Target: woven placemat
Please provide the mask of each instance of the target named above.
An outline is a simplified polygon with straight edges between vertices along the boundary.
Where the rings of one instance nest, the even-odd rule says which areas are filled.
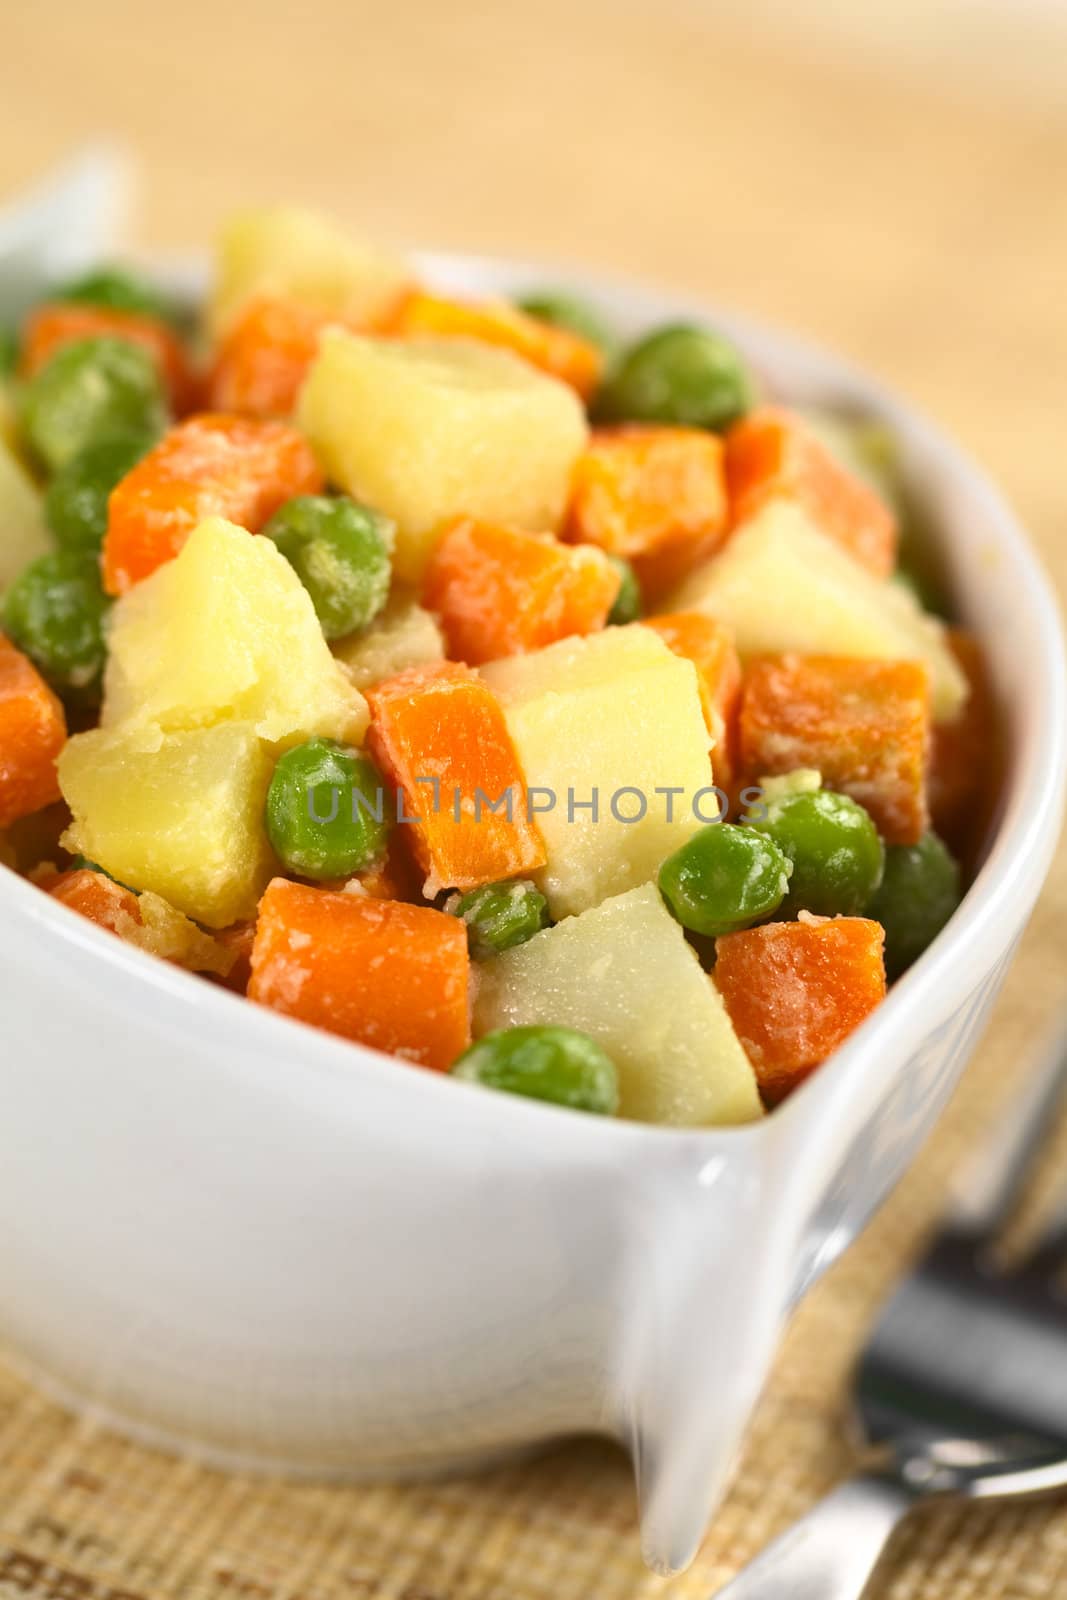
[[[849,1368],[876,1304],[937,1216],[949,1177],[1009,1099],[1062,982],[1062,959],[1049,929],[1062,919],[1063,875],[1059,873],[1025,942],[995,1020],[952,1106],[922,1158],[862,1240],[811,1295],[792,1326],[748,1439],[733,1487],[691,1571],[667,1582],[648,1575],[640,1560],[631,1476],[625,1457],[605,1444],[584,1442],[478,1476],[417,1485],[344,1486],[296,1484],[223,1474],[126,1442],[92,1422],[71,1416],[9,1372],[0,1368],[0,1595],[5,1600],[418,1600],[635,1600],[650,1596],[706,1600],[771,1537],[802,1512],[850,1463],[843,1433]],[[928,1513],[903,1532],[872,1589],[872,1600],[1038,1600],[1067,1595],[1067,1502]],[[1033,1203],[1037,1209],[1067,1165],[1067,1122],[1051,1147]]]

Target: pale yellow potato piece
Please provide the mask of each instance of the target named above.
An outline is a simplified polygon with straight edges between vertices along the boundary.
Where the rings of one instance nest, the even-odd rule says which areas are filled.
[[[354,686],[362,690],[411,667],[425,665],[445,658],[445,645],[441,631],[433,615],[418,604],[411,591],[399,588],[391,596],[385,608],[369,626],[359,633],[333,641],[331,648],[335,657],[343,663]]]
[[[109,727],[130,720],[157,724],[166,731],[205,727],[230,719],[249,721],[260,738],[275,746],[286,746],[317,735],[359,743],[369,722],[366,703],[330,652],[310,598],[293,569],[270,539],[254,536],[220,518],[210,518],[195,530],[179,554],[116,603],[111,616],[102,724]]]
[[[253,915],[274,866],[262,818],[273,765],[271,752],[248,723],[231,722],[212,727],[168,733],[153,725],[130,725],[87,732],[71,738],[58,760],[59,780],[74,819],[62,842],[73,852],[81,853],[134,890],[150,890],[196,921],[217,929]]]
[[[226,976],[233,967],[234,955],[219,939],[207,933],[183,913],[157,894],[145,890],[139,897],[138,906],[142,921],[140,925],[132,924],[122,933],[125,940],[153,955],[193,971]]]
[[[948,721],[957,715],[968,695],[967,681],[950,650],[941,621],[924,613],[912,594],[896,583],[877,579],[813,525],[803,511],[788,503],[773,503],[737,531],[719,554],[692,573],[662,606],[663,611],[699,611],[731,625],[741,657],[785,651],[885,659],[912,659],[924,662],[930,673],[935,718]]]
[[[594,1038],[615,1062],[619,1077],[621,1114],[626,1118],[683,1126],[746,1123],[763,1115],[755,1075],[718,993],[652,883],[630,891],[535,935],[530,941],[481,965],[474,1014],[475,1036],[514,1025],[555,1024],[575,1028]]]
[[[0,594],[28,563],[52,550],[53,543],[44,521],[40,495],[18,458],[0,433]]]
[[[543,650],[486,664],[480,672],[502,702],[546,848],[547,864],[538,878],[555,918],[572,915],[655,877],[663,860],[704,824],[718,816],[709,757],[709,738],[702,714],[696,672],[691,662],[674,655],[655,633],[637,626],[611,629],[590,637],[566,639]],[[597,816],[584,806],[597,792]],[[670,796],[655,792],[669,785],[683,792]]]
[[[301,208],[278,206],[240,212],[229,219],[217,242],[214,285],[209,308],[210,323],[217,334],[250,298],[261,295],[282,296],[325,314],[354,318],[371,326],[391,309],[412,281],[411,271],[401,259],[351,236],[327,218]]]
[[[328,330],[300,396],[298,418],[328,476],[345,490],[391,516],[399,526],[393,565],[399,578],[418,584],[443,522],[463,513],[533,531],[555,530],[564,511],[573,466],[589,432],[581,403],[569,387],[542,373],[507,350],[463,339],[376,340]]]

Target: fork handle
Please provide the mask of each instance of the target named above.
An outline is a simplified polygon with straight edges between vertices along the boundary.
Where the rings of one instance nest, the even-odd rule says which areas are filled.
[[[858,1475],[831,1492],[801,1520],[770,1545],[722,1591],[716,1600],[860,1600],[870,1577],[894,1530],[916,1502],[916,1494],[896,1477],[872,1472]]]

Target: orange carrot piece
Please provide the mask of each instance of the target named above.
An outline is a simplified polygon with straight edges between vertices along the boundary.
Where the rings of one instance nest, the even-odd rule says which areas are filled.
[[[208,403],[214,410],[264,418],[286,418],[292,414],[300,387],[317,353],[321,332],[333,320],[324,314],[290,300],[261,298],[249,302],[226,332],[213,365],[208,386]]]
[[[256,533],[280,505],[296,495],[319,493],[325,481],[306,440],[297,430],[281,422],[257,420],[218,413],[203,413],[174,426],[111,492],[103,554],[104,589],[119,596],[177,554],[190,533],[205,518],[218,514]]]
[[[46,889],[50,895],[99,926],[123,937],[131,927],[141,927],[143,922],[137,895],[99,872],[89,869],[76,869],[59,875]]]
[[[799,921],[766,924],[717,938],[714,978],[739,1037],[753,1065],[764,1101],[774,1106],[835,1051],[885,997],[884,931],[879,923],[860,917],[817,918],[804,913]]]
[[[896,520],[890,508],[866,483],[842,466],[821,441],[800,419],[783,409],[770,407],[754,411],[733,426],[726,435],[725,466],[732,528],[755,516],[769,502],[785,499],[798,504],[809,514],[813,522],[877,577],[888,577],[895,565],[897,542]]]
[[[276,877],[268,887],[260,903],[251,963],[250,998],[309,1024],[433,1070],[445,1071],[469,1043],[469,959],[463,922],[437,910],[310,887]]]
[[[230,959],[230,964],[225,974],[218,977],[218,981],[225,987],[242,994],[246,993],[251,975],[251,958],[256,929],[255,921],[242,921],[214,934],[215,943]]]
[[[366,744],[378,765],[398,791],[406,821],[399,829],[426,875],[424,892],[429,898],[443,888],[468,889],[539,869],[547,858],[537,829],[528,814],[524,777],[498,700],[472,670],[459,663],[441,662],[410,669],[365,691],[372,716]]]
[[[844,792],[866,807],[888,844],[914,844],[929,825],[925,775],[930,738],[930,696],[928,674],[921,663],[788,654],[754,661],[745,676],[739,724],[739,745],[742,768],[751,780],[804,767],[819,769],[827,787]]]
[[[186,350],[174,330],[161,318],[151,315],[88,305],[46,303],[34,309],[27,318],[22,335],[19,375],[28,379],[64,346],[78,340],[100,336],[120,337],[140,346],[153,358],[167,386],[173,408],[180,415],[195,402],[196,380]]]
[[[677,613],[643,619],[643,624],[657,633],[674,653],[693,662],[696,670],[706,726],[714,741],[712,759],[715,781],[721,787],[730,786],[737,772],[737,726],[742,684],[742,668],[731,629],[721,622],[700,613]]]
[[[405,336],[461,337],[508,348],[538,368],[570,385],[586,401],[598,386],[603,370],[603,356],[594,344],[570,330],[549,323],[502,302],[478,304],[459,302],[417,291],[410,295],[399,310],[394,330]]]
[[[0,828],[5,828],[60,799],[55,762],[66,740],[66,722],[62,706],[29,659],[7,639],[0,634]]]
[[[1000,755],[995,698],[982,650],[975,636],[963,629],[950,629],[948,642],[968,681],[971,693],[955,721],[934,724],[928,771],[928,790],[933,827],[952,848],[964,849],[976,839],[988,818],[988,810],[996,791]]]
[[[648,598],[661,595],[695,566],[715,552],[727,536],[727,508],[722,441],[704,430],[682,427],[627,425],[594,430],[590,443],[576,464],[565,535],[573,542],[590,543],[632,562]]]
[[[552,538],[461,517],[447,527],[433,555],[425,580],[424,603],[438,614],[448,643],[449,655],[471,665],[542,648],[569,635],[586,634],[602,629],[619,590],[620,574],[599,549],[565,547]]]

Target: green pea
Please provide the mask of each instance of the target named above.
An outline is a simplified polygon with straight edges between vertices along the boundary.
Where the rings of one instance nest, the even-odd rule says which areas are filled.
[[[61,467],[50,483],[44,498],[45,518],[60,545],[68,549],[99,553],[107,526],[109,497],[113,488],[129,472],[154,444],[156,436],[146,433],[123,433],[105,438],[92,445]]]
[[[607,558],[619,572],[621,581],[617,595],[607,618],[607,625],[625,625],[638,620],[643,612],[643,596],[640,583],[631,564],[623,558],[611,555]]]
[[[25,385],[21,399],[21,419],[29,444],[45,466],[54,473],[98,441],[116,433],[136,431],[159,434],[167,424],[168,414],[163,382],[151,356],[142,348],[125,339],[104,336],[75,341],[61,348]]]
[[[370,865],[384,850],[388,836],[387,799],[384,782],[371,760],[329,739],[315,738],[286,752],[277,762],[266,800],[266,826],[271,845],[283,865],[299,876],[317,880],[346,877]]]
[[[873,822],[865,809],[849,797],[822,788],[768,803],[765,818],[750,824],[775,842],[792,864],[788,895],[780,908],[782,916],[793,917],[802,909],[821,916],[852,915],[861,912],[883,879],[885,848]]]
[[[38,558],[22,571],[4,596],[3,625],[10,638],[31,658],[57,693],[78,703],[92,704],[98,697],[106,655],[104,624],[110,603],[102,591],[97,560],[72,551],[61,551]]]
[[[145,279],[121,267],[104,266],[58,286],[48,294],[49,301],[67,304],[85,304],[123,312],[154,316],[173,322],[180,321],[179,314],[170,299]]]
[[[450,896],[445,905],[446,911],[461,918],[467,925],[470,952],[475,958],[485,959],[526,942],[548,923],[546,899],[529,880],[514,880],[481,886],[464,894]]]
[[[15,371],[18,360],[18,338],[14,329],[4,326],[0,326],[0,380],[10,377]]]
[[[888,846],[882,884],[866,906],[866,915],[880,922],[886,932],[886,970],[890,981],[895,980],[918,958],[946,924],[960,903],[961,893],[959,866],[936,834],[929,830],[914,846]]]
[[[616,1113],[619,1099],[616,1069],[611,1059],[591,1037],[575,1030],[557,1025],[516,1026],[488,1034],[468,1048],[452,1066],[453,1075],[466,1081],[579,1110],[608,1115]]]
[[[722,431],[753,407],[756,391],[747,369],[733,346],[715,332],[687,325],[671,325],[655,331],[627,349],[601,391],[597,405],[598,416],[610,421],[638,421],[695,426]]]
[[[346,497],[300,496],[285,503],[262,529],[292,565],[309,593],[328,640],[355,632],[367,626],[385,605],[390,585],[393,524],[388,518]]]
[[[790,862],[773,840],[753,828],[714,822],[697,833],[663,862],[658,880],[661,893],[673,915],[684,927],[699,934],[716,936],[740,929],[771,915],[778,909],[788,889]]]
[[[598,310],[583,300],[564,291],[545,290],[523,297],[517,302],[519,309],[543,321],[574,333],[596,346],[606,358],[613,356],[618,346],[617,337]]]

